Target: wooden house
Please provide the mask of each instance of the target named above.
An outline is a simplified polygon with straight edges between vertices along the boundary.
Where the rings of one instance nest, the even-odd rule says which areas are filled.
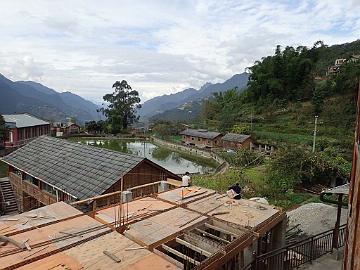
[[[44,135],[48,135],[50,132],[50,123],[42,120],[29,114],[8,114],[3,116],[5,121],[5,125],[8,130],[8,134],[6,136],[4,144],[5,148],[12,148],[21,146],[38,137]]]
[[[250,149],[250,146],[252,142],[251,136],[249,135],[240,134],[232,133],[227,133],[227,134],[223,136],[221,140],[222,144],[222,147],[225,149],[230,149],[234,150],[241,149]]]
[[[197,129],[187,129],[179,133],[182,135],[182,142],[187,145],[196,146],[202,148],[212,148],[221,146],[221,140],[222,134],[218,132],[214,132],[201,129],[195,130]]]
[[[142,157],[76,143],[47,136],[43,136],[2,158],[2,161],[8,164],[8,174],[20,212],[25,211],[59,201],[74,201],[121,190],[121,181],[125,190],[132,187],[169,179],[180,180],[180,177],[149,160]]]

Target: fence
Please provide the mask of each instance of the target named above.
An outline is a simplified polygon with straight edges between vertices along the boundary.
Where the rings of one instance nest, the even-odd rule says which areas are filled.
[[[335,249],[344,246],[346,225],[341,225],[339,230],[338,239],[334,239],[334,235],[336,235],[335,229],[330,230],[308,238],[301,241],[270,252],[266,253],[255,258],[253,262],[244,268],[244,270],[288,270],[296,268],[304,264],[312,261],[328,253],[331,253],[335,247]]]

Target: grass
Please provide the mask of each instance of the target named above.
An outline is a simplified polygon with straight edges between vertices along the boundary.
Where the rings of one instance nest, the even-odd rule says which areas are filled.
[[[1,161],[0,162],[0,177],[6,177],[7,175],[7,166],[8,168],[7,164]]]
[[[254,167],[248,168],[242,170],[232,169],[228,170],[226,173],[219,175],[202,175],[192,176],[192,180],[194,185],[216,190],[221,193],[226,192],[228,188],[238,182],[242,188],[242,194],[244,198],[259,197],[265,197],[269,202],[271,204],[282,208],[288,210],[300,205],[313,202],[320,202],[319,196],[307,193],[294,191],[289,191],[284,194],[268,195],[275,193],[269,191],[266,181],[266,164]]]

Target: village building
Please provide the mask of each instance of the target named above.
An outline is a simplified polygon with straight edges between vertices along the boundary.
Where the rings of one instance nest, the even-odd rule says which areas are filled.
[[[252,141],[251,136],[249,135],[240,134],[232,133],[226,133],[222,138],[222,147],[225,149],[230,149],[234,150],[243,149],[250,149],[250,148]]]
[[[69,136],[75,134],[79,134],[80,132],[80,126],[75,123],[71,123],[53,122],[51,126],[51,135],[57,137],[64,137]]]
[[[8,129],[8,133],[6,136],[4,144],[5,148],[15,148],[24,145],[34,139],[40,136],[44,135],[48,135],[50,132],[50,123],[42,120],[29,114],[4,114],[3,117],[5,121],[5,125]]]
[[[197,129],[187,129],[179,133],[182,135],[182,142],[187,145],[196,146],[200,148],[212,148],[221,146],[221,140],[222,134],[218,132],[214,132],[201,129],[195,130]]]
[[[5,251],[0,253],[0,269],[67,269],[78,270],[86,268],[106,269],[175,269],[250,269],[254,254],[260,255],[280,247],[285,240],[286,213],[280,208],[246,199],[236,200],[229,199],[226,194],[220,194],[212,190],[194,186],[186,189],[174,188],[170,181],[161,182],[162,189],[151,196],[133,199],[129,196],[121,203],[111,204],[96,208],[84,213],[75,208],[87,200],[69,203],[59,202],[24,213],[10,216],[0,217],[0,230],[3,237],[7,242]],[[87,199],[96,202],[105,198],[110,202],[113,196],[119,197],[119,193],[111,193]],[[147,184],[132,189],[145,191]],[[283,261],[278,261],[279,267],[273,269],[282,269]]]
[[[145,158],[72,142],[47,136],[42,136],[1,159],[8,165],[8,175],[10,183],[13,189],[18,206],[21,212],[60,201],[76,201],[99,195],[127,189],[136,186],[171,179],[180,180],[180,177],[149,160]]]

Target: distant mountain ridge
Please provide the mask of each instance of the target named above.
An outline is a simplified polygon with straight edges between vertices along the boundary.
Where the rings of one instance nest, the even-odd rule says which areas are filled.
[[[203,99],[212,96],[216,92],[223,92],[236,87],[240,90],[244,89],[247,85],[249,74],[245,73],[236,74],[227,80],[222,83],[218,83],[214,84],[208,82],[203,85],[199,90],[193,88],[189,88],[174,94],[158,96],[145,102],[144,103],[139,111],[139,114],[142,119],[156,118],[156,115],[164,115],[168,111],[174,110],[174,109],[185,104],[194,102],[197,103]]]
[[[77,95],[70,92],[66,92],[60,93],[39,83],[31,81],[19,81],[15,82],[10,80],[1,74],[0,75],[0,114],[25,113],[25,112],[49,121],[64,121],[69,117],[75,117],[80,124],[90,120],[98,119],[99,117],[97,112],[98,106],[91,102]]]

